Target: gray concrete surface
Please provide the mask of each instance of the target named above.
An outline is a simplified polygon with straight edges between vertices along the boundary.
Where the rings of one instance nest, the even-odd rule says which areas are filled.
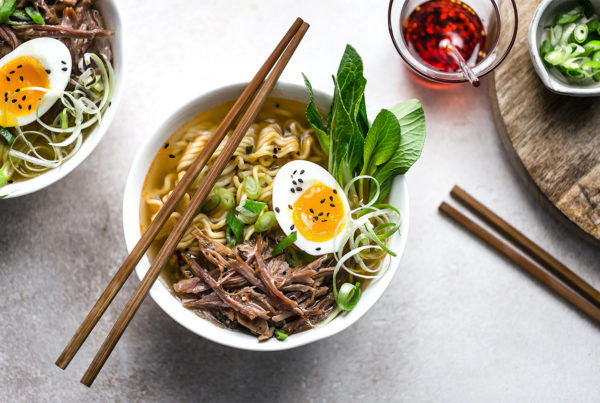
[[[71,175],[50,188],[20,199],[0,201],[0,401],[121,401],[167,402],[190,401],[410,401],[474,402],[479,401],[599,401],[600,328],[436,211],[454,183],[459,183],[573,268],[596,287],[600,287],[600,248],[585,243],[554,220],[530,195],[507,161],[491,119],[485,84],[478,89],[461,86],[436,89],[414,82],[393,49],[387,33],[386,1],[279,1],[198,2],[172,1],[121,2],[127,29],[127,79],[125,97],[111,130],[91,157]],[[282,79],[300,83],[300,71],[308,73],[315,87],[327,89],[346,42],[355,45],[366,63],[368,109],[372,116],[378,109],[410,97],[420,97],[426,109],[428,137],[423,158],[408,175],[412,208],[410,236],[401,268],[381,301],[352,328],[333,338],[291,351],[261,354],[234,350],[203,340],[174,323],[151,299],[145,301],[91,390],[78,381],[138,280],[132,278],[66,372],[54,367],[54,361],[126,254],[121,225],[121,201],[127,173],[133,156],[146,137],[177,106],[207,89],[249,78],[296,15],[304,17],[312,26]]]

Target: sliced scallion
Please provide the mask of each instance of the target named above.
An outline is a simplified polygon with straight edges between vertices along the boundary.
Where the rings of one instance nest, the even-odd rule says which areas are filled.
[[[0,168],[0,187],[4,186],[11,178],[14,172],[14,168],[9,160],[7,160]]]
[[[254,224],[254,228],[256,232],[263,232],[268,230],[272,227],[276,220],[275,212],[271,211],[268,211],[261,214],[258,218]]]
[[[580,24],[575,27],[573,34],[575,41],[581,44],[582,43],[587,39],[588,35],[588,26],[585,24]]]
[[[33,22],[39,25],[43,25],[46,23],[45,22],[41,14],[33,7],[30,6],[25,8],[25,11],[29,17],[30,17]]]
[[[11,146],[14,142],[16,138],[16,136],[12,134],[9,130],[3,127],[0,127],[0,137],[2,137],[7,144],[7,145]]]
[[[338,307],[343,310],[347,311],[351,311],[357,304],[360,298],[361,291],[360,290],[360,283],[356,282],[354,285],[350,283],[344,283],[340,288],[335,297],[336,302]]]
[[[243,183],[244,190],[247,195],[250,199],[256,199],[260,196],[261,190],[261,189],[258,182],[252,176],[248,176],[244,178]]]
[[[201,211],[206,214],[208,214],[218,208],[221,203],[221,199],[218,195],[213,193],[207,198],[201,208]]]
[[[220,197],[222,205],[226,210],[232,210],[235,204],[235,201],[233,193],[229,190],[224,188],[215,188],[214,193]]]
[[[226,221],[227,226],[226,233],[226,240],[231,246],[235,246],[239,241],[242,237],[244,228],[243,225],[235,215],[230,211],[227,216]]]
[[[279,329],[275,329],[274,334],[276,339],[280,341],[283,341],[287,339],[288,335],[288,334],[284,332],[285,331]]]
[[[272,256],[276,256],[280,253],[285,249],[293,244],[297,239],[297,232],[294,231],[287,236],[279,242],[276,246],[273,251]]]

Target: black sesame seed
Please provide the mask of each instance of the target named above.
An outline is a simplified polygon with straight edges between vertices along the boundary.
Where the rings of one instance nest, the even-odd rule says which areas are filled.
[[[321,212],[317,215],[319,216],[323,216],[323,214],[325,213]]]
[[[335,189],[333,189],[333,193],[336,194],[337,194],[337,190]]]
[[[20,92],[20,89],[16,89],[15,92]]]
[[[294,176],[297,172],[297,170],[294,170],[293,174]]]
[[[322,205],[325,201],[325,199],[322,199],[320,202]]]
[[[10,82],[10,78],[7,76],[6,75],[6,79],[9,83]]]
[[[47,69],[45,70],[47,74],[50,74],[51,72],[51,70]]]
[[[20,81],[23,82],[24,81],[23,76],[19,76]]]
[[[22,98],[23,102],[24,101],[26,100],[26,96],[25,94]]]
[[[293,185],[297,185],[297,182],[294,180],[292,181]]]
[[[12,103],[16,103],[17,101],[17,99],[12,99]]]
[[[314,214],[314,210],[311,208],[308,210],[313,214]]]
[[[288,207],[290,210],[294,208],[290,205],[288,205]]]
[[[274,146],[273,153],[277,153],[278,150],[276,146],[275,148]]]
[[[175,155],[171,154],[170,153],[169,158],[175,158]]]
[[[31,110],[32,106],[33,105],[28,105],[28,110]]]
[[[317,268],[315,269],[317,273],[318,272],[320,271],[320,268]],[[317,249],[320,250],[320,248]]]
[[[280,106],[279,102],[278,104],[277,102],[275,105],[276,108],[279,108]]]
[[[321,247],[317,247],[316,250],[319,251],[321,250]]]
[[[325,219],[323,219],[322,222],[327,222],[327,220]]]
[[[64,65],[66,65],[66,62],[62,60],[61,59],[61,63]]]
[[[296,191],[302,191],[302,188],[300,187],[296,187]]]
[[[296,193],[295,192],[294,188],[292,188],[290,189],[292,193]]]
[[[18,65],[17,68],[22,68],[22,65]]]
[[[61,67],[61,70],[66,72],[68,70],[67,67],[63,67],[62,69]]]
[[[333,197],[331,196],[329,196],[329,200],[332,201],[333,201]]]
[[[293,226],[295,225],[291,225],[290,227],[290,231],[291,229],[293,231],[295,227]]]
[[[300,175],[304,174],[305,170],[301,170],[300,173]]]
[[[8,73],[10,74],[14,74],[15,72],[15,70],[13,70]]]
[[[272,155],[273,159],[277,159],[278,158],[277,155],[273,154],[273,157]]]
[[[275,212],[278,213],[280,212],[280,209],[277,207],[275,207]]]
[[[164,146],[165,149],[169,147],[169,143],[166,143]]]
[[[22,105],[20,103],[18,106],[19,109],[22,109]]]
[[[330,214],[331,213],[327,212],[326,216],[329,216]]]
[[[8,180],[8,184],[12,184],[13,182],[13,180]]]
[[[332,203],[330,203],[331,208],[332,207],[334,207],[336,206]]]
[[[296,152],[296,155],[299,156],[301,154],[298,152]]]
[[[285,270],[281,273],[284,275],[288,274],[287,273],[287,270]]]
[[[303,183],[303,181],[300,177],[298,180],[298,182]]]

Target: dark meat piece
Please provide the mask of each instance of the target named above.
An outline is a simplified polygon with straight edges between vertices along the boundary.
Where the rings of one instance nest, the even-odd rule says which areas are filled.
[[[216,282],[205,270],[201,268],[194,258],[184,253],[184,258],[190,266],[190,268],[194,274],[202,279],[205,283],[211,287],[221,300],[237,311],[245,315],[251,319],[258,317],[265,319],[269,318],[268,313],[261,308],[242,303],[233,298],[224,290]]]
[[[1,39],[6,43],[13,49],[17,47],[21,44],[21,42],[16,36],[14,32],[9,26],[5,24],[1,24],[0,27],[0,39]]]
[[[71,28],[59,25],[18,25],[14,27],[20,37],[30,39],[40,37],[65,38],[76,38],[93,39],[99,37],[105,37],[113,35],[115,33],[109,30],[101,29],[84,30]]]
[[[194,231],[193,234],[196,238],[202,248],[210,249],[225,258],[235,258],[234,252],[228,247],[206,236],[199,231]]]
[[[192,277],[194,278],[184,279],[179,281],[173,285],[174,290],[178,293],[200,293],[206,291],[210,288],[198,277]]]
[[[184,307],[191,309],[214,308],[228,308],[229,306],[224,302],[215,294],[210,294],[199,299],[184,302]]]
[[[276,286],[272,277],[267,269],[263,260],[262,253],[262,237],[259,233],[257,240],[257,251],[255,259],[259,269],[260,273],[260,277],[262,281],[265,285],[268,293],[272,298],[278,300],[282,302],[290,308],[296,311],[299,315],[303,316],[302,311],[298,309],[297,303],[293,301],[284,295]]]

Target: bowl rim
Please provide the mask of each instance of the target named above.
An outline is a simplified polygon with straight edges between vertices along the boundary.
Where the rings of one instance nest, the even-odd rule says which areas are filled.
[[[576,3],[576,0],[543,0],[538,6],[535,11],[528,30],[528,47],[531,60],[535,71],[545,87],[556,94],[580,97],[590,97],[600,95],[600,84],[590,87],[576,85],[572,85],[555,77],[553,72],[548,71],[543,62],[539,53],[541,45],[538,41],[538,32],[543,28],[540,23],[551,5],[555,3]]]
[[[275,351],[291,349],[329,337],[348,328],[367,312],[385,292],[397,270],[407,242],[409,222],[409,198],[406,178],[402,175],[395,177],[389,197],[397,201],[402,213],[402,220],[400,232],[393,240],[396,257],[392,258],[388,271],[379,279],[366,288],[357,307],[347,315],[337,318],[323,327],[296,334],[282,343],[273,338],[260,344],[254,336],[217,326],[184,307],[181,303],[171,292],[161,278],[150,289],[150,296],[164,312],[183,327],[204,338],[225,346],[252,351]],[[151,136],[147,137],[137,152],[129,172],[123,198],[123,225],[128,253],[130,252],[140,238],[140,222],[141,190],[150,167],[157,153],[168,138],[190,118],[183,119],[194,111],[193,116],[209,108],[234,99],[235,95],[227,98],[227,94],[240,93],[248,83],[239,83],[215,88],[177,107],[164,121]],[[296,100],[291,94],[304,94],[303,101],[309,101],[304,86],[292,83],[279,82],[271,95]],[[149,259],[145,254],[136,268],[137,277],[141,280],[149,268]],[[331,96],[314,88],[315,99],[318,106],[331,101]]]
[[[392,14],[395,1],[398,3],[405,2],[406,0],[390,0],[388,8],[388,30],[393,44],[397,52],[406,64],[412,71],[420,76],[432,81],[437,82],[454,84],[457,83],[466,83],[470,81],[465,78],[462,72],[444,72],[433,69],[422,63],[416,63],[417,59],[403,50],[400,46],[395,35],[392,20]],[[488,58],[489,54],[477,64],[473,70],[476,76],[479,78],[483,77],[492,72],[497,66],[503,62],[510,52],[515,42],[518,31],[518,12],[515,0],[509,0],[512,6],[515,25],[510,42],[503,54],[479,71],[477,69],[478,66],[483,66]],[[500,30],[496,38],[496,47],[500,34]],[[429,73],[437,75],[433,77]],[[422,67],[423,71],[417,67]],[[403,41],[403,37],[399,40]]]
[[[36,192],[52,185],[65,177],[72,172],[90,156],[104,137],[113,121],[120,104],[124,87],[125,73],[125,64],[124,27],[122,12],[117,0],[99,0],[96,4],[101,9],[107,7],[111,9],[111,21],[106,23],[116,33],[110,38],[113,55],[119,55],[118,59],[113,64],[115,79],[115,87],[110,105],[104,114],[101,120],[83,142],[79,151],[61,165],[33,178],[7,185],[3,188],[6,193],[1,199],[9,199],[27,195]],[[106,19],[106,13],[102,10],[103,18]]]

